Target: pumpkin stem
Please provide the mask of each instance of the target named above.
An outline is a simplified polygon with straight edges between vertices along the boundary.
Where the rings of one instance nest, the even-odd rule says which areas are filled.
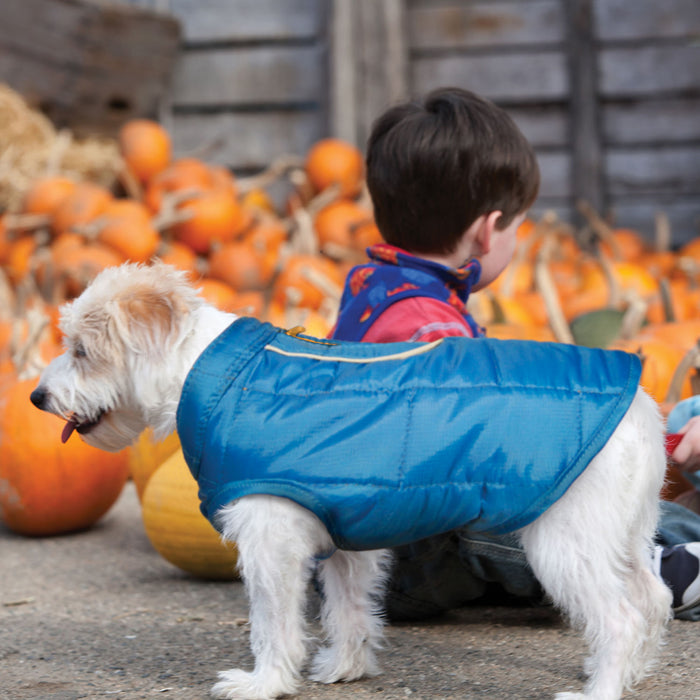
[[[304,164],[304,160],[299,156],[286,154],[281,156],[275,160],[263,171],[253,176],[237,179],[237,185],[240,193],[244,194],[254,189],[264,188],[272,184],[292,170],[299,170],[303,168]]]
[[[596,253],[596,259],[600,265],[606,280],[608,287],[608,306],[611,308],[618,308],[621,302],[621,291],[620,284],[610,260],[599,248]]]
[[[619,339],[626,340],[633,338],[638,334],[645,321],[648,308],[648,303],[636,293],[631,296],[628,307],[623,315],[619,335]]]
[[[672,237],[670,222],[667,214],[661,210],[655,213],[655,248],[657,252],[666,252],[670,249]]]
[[[18,317],[13,324],[10,345],[11,358],[20,380],[31,379],[38,376],[46,365],[39,355],[38,344],[45,329],[50,321],[45,314],[37,309],[32,308],[27,311],[25,319]],[[21,344],[21,323],[25,320],[27,324],[27,337],[25,342]]]
[[[675,405],[680,400],[683,384],[686,376],[690,369],[694,367],[697,368],[700,363],[700,338],[695,345],[688,350],[677,366],[672,377],[667,394],[664,402]]]
[[[534,271],[536,286],[544,300],[549,322],[556,339],[560,342],[570,344],[575,344],[573,335],[564,315],[555,285],[548,267],[548,262],[552,248],[555,242],[553,238],[547,238],[536,259]]]
[[[659,280],[659,289],[662,306],[665,320],[668,322],[674,322],[677,321],[673,307],[671,291],[669,280],[664,277]]]
[[[622,259],[622,252],[618,243],[614,236],[611,228],[598,214],[590,204],[590,203],[584,200],[578,200],[576,203],[577,210],[584,216],[592,230],[596,233],[601,240],[606,242],[612,250],[614,259],[618,260]]]

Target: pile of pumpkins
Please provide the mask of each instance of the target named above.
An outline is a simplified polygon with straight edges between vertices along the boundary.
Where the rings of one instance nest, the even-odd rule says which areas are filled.
[[[115,456],[95,450],[75,438],[61,446],[58,419],[36,410],[27,400],[41,366],[60,352],[59,304],[78,295],[101,269],[129,260],[147,265],[156,258],[187,272],[204,297],[220,308],[269,321],[281,327],[304,326],[309,334],[324,337],[332,327],[345,277],[352,266],[364,260],[366,247],[380,241],[365,186],[362,155],[356,147],[337,139],[322,139],[303,158],[283,157],[258,176],[242,178],[196,157],[173,158],[168,131],[149,119],[126,122],[118,138],[123,165],[118,187],[113,191],[93,182],[77,182],[57,174],[37,179],[23,196],[21,208],[0,215],[0,295],[8,296],[0,310],[0,521],[22,535],[53,535],[89,527],[112,506],[130,476],[141,501],[145,529],[156,550],[177,567],[199,577],[218,579],[235,576],[235,549],[225,547],[199,511],[196,484],[189,473],[175,434],[158,443],[147,430],[135,446]],[[693,393],[694,350],[700,335],[700,238],[673,252],[668,249],[668,229],[660,219],[658,240],[652,246],[634,231],[612,228],[582,204],[588,225],[576,230],[551,215],[527,220],[518,230],[519,246],[513,261],[495,284],[471,296],[468,308],[492,337],[570,342],[637,352],[644,358],[643,384],[659,401],[671,404]],[[282,181],[285,201],[274,204],[268,191]]]

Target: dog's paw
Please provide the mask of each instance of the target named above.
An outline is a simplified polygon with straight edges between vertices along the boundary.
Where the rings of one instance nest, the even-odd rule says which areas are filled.
[[[555,696],[555,700],[590,700],[589,696],[582,693],[564,692],[562,693],[557,693]]]
[[[280,673],[273,670],[263,673],[251,673],[238,669],[219,672],[219,682],[214,685],[211,691],[212,696],[224,700],[273,700],[281,696],[294,694],[297,689],[297,683],[292,680],[283,681]]]
[[[316,654],[312,662],[310,679],[314,681],[326,684],[334,683],[340,681],[353,681],[368,676],[377,676],[380,671],[373,652],[369,647],[364,647],[349,655],[340,653],[335,647],[321,647]]]

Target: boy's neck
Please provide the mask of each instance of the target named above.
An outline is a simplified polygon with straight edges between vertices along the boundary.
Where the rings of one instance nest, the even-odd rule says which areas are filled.
[[[461,267],[467,263],[471,256],[463,257],[463,251],[459,250],[451,254],[423,254],[415,253],[408,251],[412,254],[425,260],[439,264],[449,268],[456,269]]]

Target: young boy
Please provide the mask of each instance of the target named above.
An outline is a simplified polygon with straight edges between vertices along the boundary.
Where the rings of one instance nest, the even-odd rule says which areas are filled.
[[[539,190],[539,171],[534,151],[508,115],[494,104],[467,91],[455,88],[432,91],[424,100],[395,105],[376,120],[367,145],[367,181],[378,227],[385,242],[368,249],[369,263],[354,268],[348,276],[332,338],[368,342],[429,341],[446,336],[478,337],[484,334],[466,310],[468,295],[494,281],[512,258],[516,242],[516,231]],[[476,536],[466,531],[454,531],[396,549],[396,561],[387,601],[387,613],[391,619],[419,619],[461,606],[484,596],[491,589],[528,600],[540,595],[540,587],[528,565],[516,536]],[[656,559],[661,575],[674,591],[674,612],[700,620],[700,574],[694,545],[678,544],[700,539],[700,517],[674,504],[663,504],[674,508],[660,530],[665,548],[658,547]]]

